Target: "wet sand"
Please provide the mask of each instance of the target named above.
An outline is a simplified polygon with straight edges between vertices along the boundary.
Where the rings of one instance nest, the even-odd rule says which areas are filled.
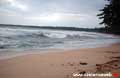
[[[73,77],[72,74],[75,73],[88,73],[86,72],[97,73],[97,72],[99,73],[112,72],[110,73],[116,72],[120,73],[120,44],[114,44],[107,47],[93,48],[81,49],[73,50],[69,50],[62,52],[47,53],[41,54],[31,54],[19,56],[7,59],[1,59],[0,62],[0,78],[79,78],[77,77]]]

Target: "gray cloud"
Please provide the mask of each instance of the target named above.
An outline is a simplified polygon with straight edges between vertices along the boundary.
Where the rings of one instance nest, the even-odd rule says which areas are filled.
[[[103,0],[95,0],[90,2],[90,0],[0,0],[0,23],[4,23],[19,24],[37,25],[52,25],[57,26],[55,25],[72,26],[76,26],[83,27],[81,26],[88,27],[98,27],[101,25],[97,24],[101,21],[96,17],[96,15],[99,11],[99,9],[103,8],[105,4],[105,1]],[[53,21],[50,20],[53,19]],[[56,14],[58,15],[55,15]],[[14,22],[15,21],[17,22]]]

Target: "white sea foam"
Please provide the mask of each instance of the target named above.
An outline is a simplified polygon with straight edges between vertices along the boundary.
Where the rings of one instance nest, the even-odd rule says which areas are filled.
[[[0,28],[0,50],[7,49],[13,49],[11,50],[18,49],[23,49],[21,50],[28,49],[44,49],[48,48],[46,49],[55,48],[81,48],[86,47],[86,48],[88,47],[103,46],[103,44],[117,43],[120,42],[120,38],[116,36],[112,35],[105,34],[92,32],[75,31],[60,30],[46,29],[34,29],[30,28],[32,29],[16,28]]]

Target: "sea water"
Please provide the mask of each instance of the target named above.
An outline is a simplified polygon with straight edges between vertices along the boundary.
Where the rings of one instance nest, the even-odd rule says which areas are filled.
[[[0,55],[3,55],[11,52],[12,53],[20,53],[25,52],[25,51],[29,53],[30,50],[39,50],[45,52],[42,50],[59,49],[73,49],[84,48],[88,48],[101,47],[106,46],[113,43],[119,43],[120,41],[120,37],[108,34],[99,33],[93,32],[77,31],[65,30],[49,29],[35,28],[28,28],[20,27],[22,28],[12,27],[0,27]]]

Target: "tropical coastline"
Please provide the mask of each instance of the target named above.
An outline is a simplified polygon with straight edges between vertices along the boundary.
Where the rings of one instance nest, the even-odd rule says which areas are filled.
[[[120,0],[96,0],[92,1],[88,0],[0,0],[0,78],[120,78],[120,9]]]

